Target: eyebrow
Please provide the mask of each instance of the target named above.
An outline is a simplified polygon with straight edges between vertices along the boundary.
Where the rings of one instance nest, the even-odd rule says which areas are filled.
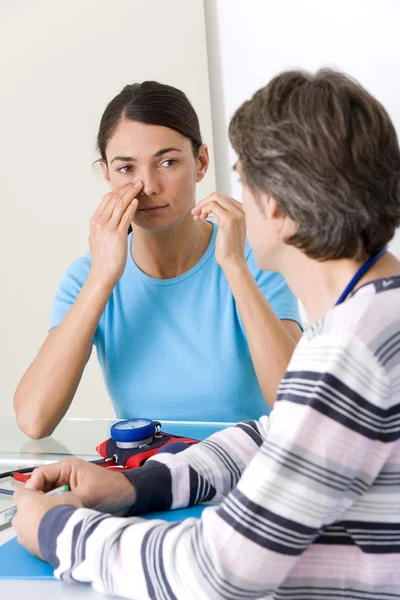
[[[174,147],[170,147],[168,148],[162,149],[157,152],[154,154],[154,158],[158,158],[167,153],[172,152],[182,152],[182,150]],[[138,160],[133,157],[129,156],[117,156],[112,159],[110,164],[111,164],[115,161],[128,162],[134,162]]]

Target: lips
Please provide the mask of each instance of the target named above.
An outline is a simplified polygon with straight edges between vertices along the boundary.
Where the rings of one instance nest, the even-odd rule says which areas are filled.
[[[151,213],[159,211],[167,207],[169,205],[156,205],[158,206],[153,206],[139,207],[138,210],[140,212]]]

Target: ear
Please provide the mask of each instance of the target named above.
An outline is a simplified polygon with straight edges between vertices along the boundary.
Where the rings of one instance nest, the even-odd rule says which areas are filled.
[[[200,182],[204,177],[207,172],[209,164],[209,153],[208,148],[204,143],[199,149],[198,153],[197,162],[196,183]]]
[[[258,192],[257,199],[257,204],[259,205],[260,211],[267,220],[276,222],[280,221],[283,223],[285,217],[275,198],[267,194],[262,192]]]
[[[274,198],[270,196],[267,196],[267,212],[269,219],[274,220],[278,219],[282,217],[282,212],[278,204]]]
[[[110,187],[112,189],[114,189],[114,187],[110,179],[108,166],[105,160],[99,160],[100,165],[103,173],[104,178],[106,182]]]
[[[267,220],[271,220],[277,218],[279,209],[275,200],[271,196],[264,192],[258,190],[255,192],[249,191],[253,199],[256,204],[260,214],[263,218]],[[243,189],[245,188],[245,184],[243,184]]]
[[[282,240],[286,239],[295,233],[297,229],[296,225],[282,210],[279,206],[276,200],[272,197],[268,197],[268,217],[271,221],[275,221],[275,224],[280,234]]]

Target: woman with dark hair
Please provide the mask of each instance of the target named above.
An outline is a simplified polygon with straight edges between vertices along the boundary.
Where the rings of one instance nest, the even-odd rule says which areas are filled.
[[[103,200],[91,221],[89,242],[90,253],[74,262],[64,276],[54,301],[48,337],[17,388],[14,403],[18,424],[33,439],[50,435],[70,406],[94,343],[112,403],[119,418],[144,416],[163,420],[220,421],[231,422],[258,417],[266,411],[265,398],[272,406],[278,385],[301,333],[296,300],[280,274],[259,270],[247,242],[244,215],[241,204],[215,193],[208,200],[215,205],[219,226],[191,213],[195,203],[196,183],[203,179],[209,163],[208,150],[202,141],[197,115],[185,94],[173,87],[151,81],[127,86],[108,105],[101,120],[98,136],[99,159],[105,178],[112,190]]]
[[[21,543],[53,565],[56,576],[65,580],[92,582],[96,590],[129,598],[177,600],[318,599],[395,600],[400,594],[400,262],[385,249],[400,224],[400,149],[395,131],[387,112],[365,89],[341,73],[325,70],[316,73],[290,72],[279,75],[238,109],[230,125],[230,137],[239,158],[237,168],[243,180],[243,201],[250,240],[260,267],[281,270],[304,304],[312,326],[299,343],[283,379],[271,417],[227,429],[177,455],[162,454],[126,474],[105,472],[99,467],[73,458],[35,470],[27,490],[16,491],[18,511],[15,523]],[[209,500],[222,502],[219,507],[207,507],[199,520],[191,518],[179,524],[133,518],[120,518],[91,509],[135,516],[148,511],[182,507]],[[54,500],[38,493],[65,483],[75,492]]]

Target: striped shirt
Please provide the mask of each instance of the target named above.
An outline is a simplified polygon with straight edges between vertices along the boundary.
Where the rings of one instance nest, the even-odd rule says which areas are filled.
[[[373,282],[359,289],[347,302],[330,310],[300,341],[281,384],[273,414],[256,422],[242,423],[218,433],[177,455],[161,454],[127,475],[137,488],[137,501],[128,518],[119,518],[88,509],[65,506],[54,507],[43,517],[38,534],[42,556],[54,566],[56,576],[64,580],[91,582],[98,591],[140,600],[249,600],[254,599],[299,600],[350,598],[360,600],[391,600],[400,597],[400,277]],[[220,506],[206,508],[199,519],[190,518],[178,524],[146,520],[136,515],[151,511],[190,506],[203,501],[218,501]]]

